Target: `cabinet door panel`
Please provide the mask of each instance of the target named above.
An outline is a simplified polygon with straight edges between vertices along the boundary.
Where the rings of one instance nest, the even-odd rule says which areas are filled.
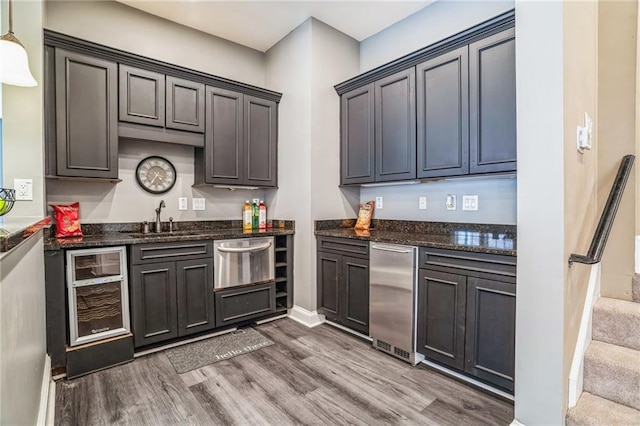
[[[119,120],[123,121],[160,127],[165,127],[165,75],[124,65],[119,65]]]
[[[447,176],[467,174],[469,170],[468,101],[468,49],[466,46],[428,61],[416,67],[417,81],[417,126],[418,178]]]
[[[134,338],[136,347],[142,346],[178,337],[176,298],[176,274],[175,263],[162,263],[136,266],[132,266],[132,287]]]
[[[55,57],[56,136],[57,175],[67,176],[107,178],[118,178],[117,95],[117,67],[114,63],[62,50],[56,48]]]
[[[470,277],[468,281],[467,304],[466,371],[478,377],[508,390],[514,390],[515,334],[516,284],[507,283]]]
[[[176,263],[177,271],[177,299],[179,335],[182,336],[207,330],[215,327],[215,318],[214,313],[215,303],[213,287],[213,259],[202,259],[201,260],[181,261]]]
[[[340,316],[339,295],[339,288],[342,259],[341,255],[325,252],[317,251],[317,283],[318,287],[317,292],[317,301],[319,313],[324,314],[328,319],[338,321]]]
[[[245,167],[244,184],[265,187],[275,187],[277,183],[277,104],[271,101],[244,95],[244,130],[245,148],[244,163]]]
[[[203,84],[177,78],[170,76],[166,76],[166,127],[173,129],[190,131],[200,133],[204,133],[205,127],[204,119],[205,105],[205,87]]]
[[[215,292],[216,308],[216,326],[223,326],[267,315],[271,313],[275,312],[275,283],[269,283],[236,288],[232,288]]]
[[[374,182],[375,178],[374,170],[375,166],[374,116],[374,86],[372,82],[371,84],[346,93],[341,96],[341,184],[349,184]]]
[[[339,297],[342,304],[342,312],[341,319],[343,324],[348,327],[368,335],[369,329],[369,260],[349,257],[343,257],[341,282],[340,287],[341,291]]]
[[[420,269],[419,274],[418,297],[418,351],[427,357],[460,370],[464,368],[466,282],[466,277],[458,275]]]
[[[469,45],[470,65],[470,169],[471,173],[510,171],[516,170],[516,89],[515,66],[515,29],[510,29]]]
[[[416,120],[415,97],[415,68],[400,72],[375,82],[375,164],[375,181],[390,181],[416,178]]]
[[[243,181],[243,163],[244,153],[243,130],[243,94],[211,87],[206,87],[206,106],[205,159],[205,182],[210,183],[233,184],[240,185]]]

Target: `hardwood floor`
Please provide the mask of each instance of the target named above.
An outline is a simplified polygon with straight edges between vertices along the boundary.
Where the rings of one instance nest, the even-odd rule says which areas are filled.
[[[421,366],[415,367],[373,349],[369,344],[326,325],[309,329],[289,319],[284,319],[255,327],[276,344],[271,346],[179,375],[163,352],[141,357],[130,363],[73,380],[57,382],[55,424],[66,425],[124,424],[129,425],[288,425],[292,424],[315,425],[350,424],[360,425],[403,424],[438,425],[508,425],[513,419],[513,406]]]

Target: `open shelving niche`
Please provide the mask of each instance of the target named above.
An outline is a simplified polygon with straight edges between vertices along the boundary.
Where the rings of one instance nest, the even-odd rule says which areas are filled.
[[[293,239],[291,235],[275,236],[275,273],[276,295],[276,312],[280,313],[284,313],[293,306]]]

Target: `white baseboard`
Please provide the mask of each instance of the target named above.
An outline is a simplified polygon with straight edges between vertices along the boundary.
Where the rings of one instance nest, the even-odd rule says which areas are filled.
[[[583,390],[583,373],[584,355],[591,340],[592,334],[592,319],[593,307],[600,295],[600,264],[591,265],[591,271],[589,279],[587,292],[583,309],[581,321],[569,376],[568,403],[568,408],[575,407]]]
[[[312,328],[323,323],[324,321],[324,316],[317,313],[317,311],[310,311],[296,305],[290,310],[289,317],[290,318],[310,328]]]
[[[516,419],[514,419],[510,425],[511,426],[525,426],[524,424],[520,422]]]
[[[50,396],[51,382],[51,358],[45,354],[43,376],[41,385],[41,389],[40,400],[36,425],[41,426],[45,426],[46,424],[48,407],[50,406],[49,400]]]

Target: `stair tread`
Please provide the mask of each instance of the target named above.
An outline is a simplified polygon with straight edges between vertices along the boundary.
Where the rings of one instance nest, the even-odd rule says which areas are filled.
[[[576,406],[568,411],[566,421],[566,426],[572,426],[629,425],[636,425],[640,424],[640,411],[595,395],[587,392],[583,392]]]
[[[607,343],[592,340],[585,354],[584,373],[584,390],[597,395],[636,409],[640,409],[640,351]]]
[[[593,314],[593,339],[596,340],[630,348],[640,350],[640,321],[640,303],[601,297],[595,304]]]

